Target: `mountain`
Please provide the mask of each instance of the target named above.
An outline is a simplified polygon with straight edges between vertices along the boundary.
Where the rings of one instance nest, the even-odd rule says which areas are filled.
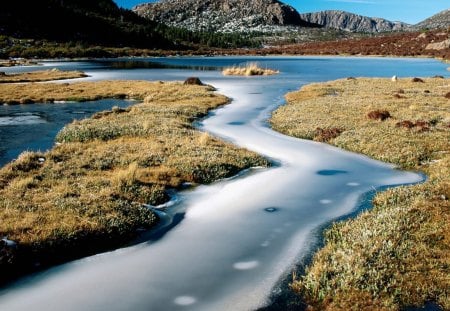
[[[264,31],[267,29],[273,29],[279,26],[314,26],[303,20],[294,8],[279,1],[275,0],[254,0],[252,1],[244,0],[163,0],[156,3],[147,3],[136,6],[133,10],[139,15],[154,21],[164,23],[170,25],[195,31],[222,32],[237,32]]]
[[[419,29],[445,29],[450,27],[450,9],[447,9],[415,25],[414,24],[414,28]]]
[[[300,17],[304,20],[311,23],[321,25],[327,28],[337,29],[352,32],[364,32],[369,33],[386,32],[408,30],[410,26],[406,23],[389,21],[381,18],[373,18],[342,11],[327,10],[318,12],[300,14]]]
[[[3,1],[0,12],[0,34],[18,38],[27,38],[53,40],[61,42],[79,42],[99,45],[149,47],[171,47],[172,43],[161,34],[157,23],[141,18],[129,10],[121,9],[111,0],[15,0],[13,1]]]

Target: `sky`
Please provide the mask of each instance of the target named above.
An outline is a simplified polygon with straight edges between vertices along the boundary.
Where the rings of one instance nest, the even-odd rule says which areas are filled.
[[[450,0],[281,0],[281,1],[294,7],[301,13],[312,12],[324,10],[341,10],[371,17],[379,17],[394,21],[403,21],[411,24],[415,24],[443,10],[450,8]],[[118,5],[125,8],[130,8],[137,4],[148,2],[153,2],[146,0],[114,0]]]

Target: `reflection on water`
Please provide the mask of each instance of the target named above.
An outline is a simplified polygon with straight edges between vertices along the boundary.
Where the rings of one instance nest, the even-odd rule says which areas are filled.
[[[200,65],[172,64],[163,62],[159,62],[147,60],[146,61],[140,60],[109,60],[105,61],[97,61],[102,65],[113,70],[128,69],[182,69],[200,71],[215,71],[222,70],[222,67],[214,66]]]
[[[197,75],[203,82],[214,85],[221,93],[233,98],[233,103],[217,110],[208,118],[197,124],[204,130],[262,154],[281,164],[270,169],[254,170],[245,175],[183,192],[178,203],[160,211],[165,223],[172,227],[170,231],[160,230],[156,232],[160,240],[151,239],[136,246],[79,260],[50,270],[6,288],[0,295],[0,310],[137,310],[252,310],[264,305],[280,279],[298,259],[306,254],[309,246],[316,240],[310,234],[325,223],[352,212],[364,194],[378,187],[421,181],[423,177],[415,173],[395,171],[391,166],[323,144],[284,136],[269,129],[265,124],[272,110],[283,102],[283,97],[286,92],[308,82],[356,76],[428,75],[449,75],[444,64],[431,60],[410,60],[338,58],[254,58],[268,67],[280,70],[281,75],[269,77],[223,77],[220,72],[173,69],[99,69],[99,64],[93,64],[92,79],[117,79],[126,77],[134,79],[183,80],[186,76]],[[245,62],[252,58],[168,58],[156,60],[160,63],[213,66]],[[170,220],[169,214],[177,215],[175,220]]]
[[[47,150],[53,146],[55,137],[58,131],[65,125],[76,119],[86,118],[99,111],[111,109],[113,106],[126,107],[133,103],[132,101],[111,100],[111,99],[92,102],[75,103],[77,102],[52,104],[37,104],[6,106],[0,106],[0,166],[1,166],[14,159],[22,152],[26,150],[41,151]]]

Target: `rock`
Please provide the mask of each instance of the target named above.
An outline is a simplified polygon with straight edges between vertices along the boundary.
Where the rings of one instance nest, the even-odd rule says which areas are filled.
[[[395,75],[390,79],[394,82],[396,82],[398,79],[396,75]]]
[[[204,85],[199,78],[195,77],[190,77],[188,78],[184,81],[185,86],[186,85]]]
[[[441,42],[433,43],[428,44],[425,48],[427,50],[442,50],[450,48],[450,39],[448,39]]]
[[[173,26],[188,29],[192,31],[242,32],[247,32],[260,26],[273,25],[313,26],[301,19],[299,14],[293,7],[276,0],[255,0],[251,1],[243,0],[218,0],[214,1],[206,0],[163,0],[155,3],[147,3],[139,5],[133,8],[134,12],[143,17]]]
[[[398,31],[409,30],[410,25],[400,22],[394,22],[379,18],[373,18],[359,15],[343,11],[327,10],[328,11],[323,11],[311,13],[300,14],[301,18],[308,22],[329,28],[343,30],[353,32],[365,32],[374,33],[379,32]]]

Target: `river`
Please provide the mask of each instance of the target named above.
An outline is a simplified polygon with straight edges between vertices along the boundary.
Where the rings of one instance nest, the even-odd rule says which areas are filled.
[[[276,165],[268,169],[256,168],[233,178],[179,193],[173,203],[161,208],[161,214],[171,229],[162,228],[147,240],[133,246],[71,262],[20,280],[0,291],[0,310],[252,310],[264,306],[280,281],[300,258],[306,255],[317,239],[313,233],[326,223],[353,212],[367,192],[385,186],[418,182],[423,179],[420,174],[395,170],[392,166],[324,144],[287,137],[271,130],[266,124],[271,111],[284,102],[282,95],[307,83],[349,77],[367,76],[388,77],[449,75],[444,63],[428,59],[297,57],[247,58],[226,57],[197,58],[163,58],[150,60],[159,64],[121,66],[109,61],[44,63],[46,67],[83,70],[92,77],[87,80],[110,79],[182,80],[189,76],[198,76],[204,82],[215,86],[219,92],[233,99],[231,104],[216,110],[196,125],[201,129],[271,158]],[[280,75],[268,77],[223,77],[218,69],[224,66],[243,63],[256,60],[261,66],[281,70]]]

